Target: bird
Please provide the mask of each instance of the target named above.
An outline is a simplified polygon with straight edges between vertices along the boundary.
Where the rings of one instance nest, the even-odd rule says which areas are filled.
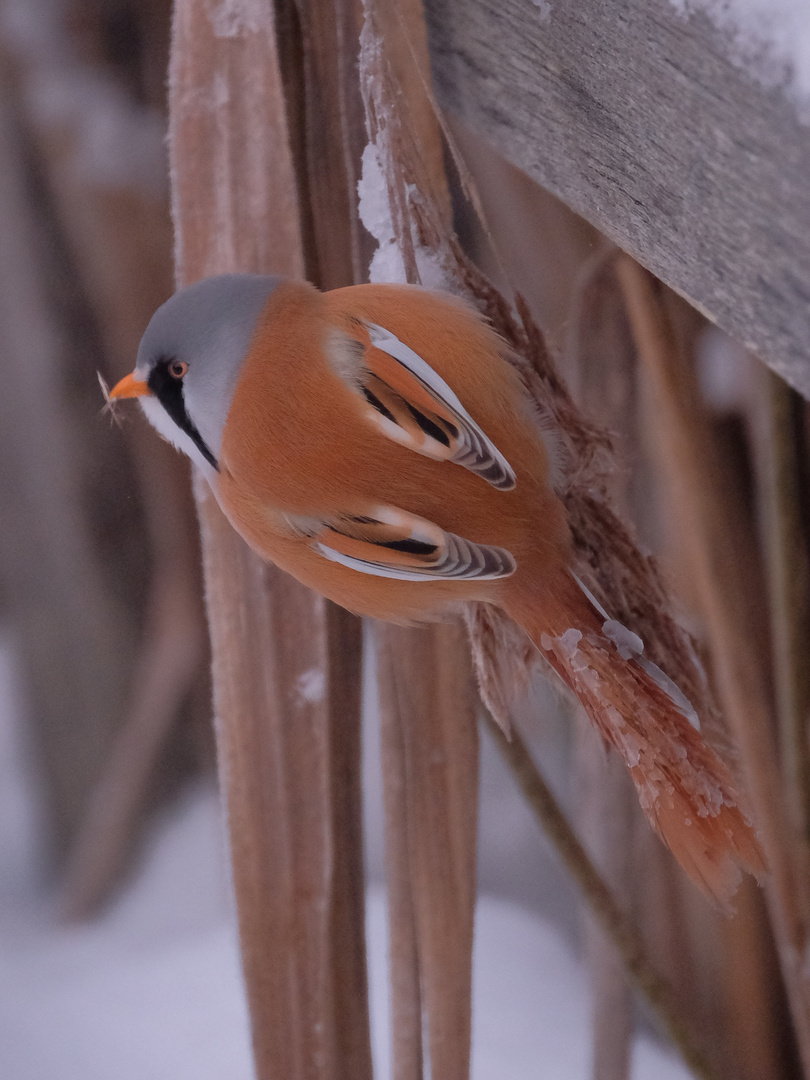
[[[634,780],[643,811],[690,877],[724,907],[746,869],[761,880],[766,864],[730,770],[697,729],[695,713],[673,682],[645,657],[639,636],[612,618],[575,574],[572,538],[558,486],[559,448],[552,425],[539,416],[503,341],[475,308],[459,297],[409,284],[364,284],[322,292],[309,283],[270,275],[230,274],[204,279],[179,290],[155,312],[142,337],[134,370],[109,392],[111,401],[136,397],[154,428],[199,466],[229,522],[257,553],[336,603],[358,614],[411,625],[450,618],[472,601],[496,606],[521,627],[550,667],[574,693],[605,740],[621,754]]]

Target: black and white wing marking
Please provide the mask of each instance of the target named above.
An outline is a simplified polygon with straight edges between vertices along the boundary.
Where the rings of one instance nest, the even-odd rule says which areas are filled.
[[[369,322],[366,326],[373,348],[365,350],[359,375],[359,387],[369,406],[369,416],[388,437],[426,456],[456,463],[478,475],[499,490],[511,490],[515,485],[515,474],[510,464],[466,410],[452,389],[425,360],[387,329]]]
[[[444,530],[430,521],[392,506],[376,506],[365,516],[344,515],[322,523],[322,528],[314,532],[311,519],[306,521],[306,532],[314,549],[323,557],[365,574],[393,579],[417,581],[492,579],[510,576],[516,569],[515,559],[507,549],[474,542]]]

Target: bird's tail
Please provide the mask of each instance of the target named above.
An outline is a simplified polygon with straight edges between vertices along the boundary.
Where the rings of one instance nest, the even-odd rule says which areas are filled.
[[[738,885],[743,868],[759,878],[765,873],[764,857],[750,822],[741,808],[734,780],[726,765],[702,738],[692,706],[662,671],[643,656],[641,639],[613,619],[600,619],[572,579],[565,591],[567,602],[561,604],[559,592],[549,603],[521,603],[507,612],[523,626],[540,652],[575,695],[604,739],[621,754],[630,772],[647,817],[691,879],[725,908]]]

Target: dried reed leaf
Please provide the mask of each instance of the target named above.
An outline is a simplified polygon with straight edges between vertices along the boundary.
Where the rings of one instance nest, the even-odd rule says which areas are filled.
[[[156,574],[142,647],[134,672],[133,689],[124,718],[99,779],[92,792],[88,807],[70,854],[61,887],[60,906],[66,920],[81,920],[94,912],[121,871],[138,815],[143,809],[156,764],[162,756],[169,733],[192,680],[200,677],[204,632],[199,603],[184,580],[178,580],[164,569]]]
[[[426,163],[417,137],[400,105],[400,88],[394,67],[388,60],[378,12],[386,5],[368,2],[361,42],[360,68],[370,141],[366,155],[375,168],[373,182],[382,187],[389,213],[367,223],[382,244],[371,270],[382,273],[379,254],[396,255],[385,267],[394,277],[456,292],[473,299],[513,350],[513,360],[542,411],[553,417],[561,428],[568,452],[562,495],[571,514],[583,573],[619,618],[631,610],[645,616],[644,630],[655,639],[650,650],[654,657],[663,646],[679,647],[695,688],[693,698],[701,704],[706,693],[687,637],[659,611],[655,601],[666,597],[652,564],[639,552],[607,503],[608,480],[613,462],[609,437],[579,416],[544,346],[543,339],[518,296],[516,312],[463,255],[440,207],[430,198],[430,189],[424,182]],[[561,847],[571,854],[570,862],[616,941],[621,940],[622,955],[667,1019],[667,1024],[686,1056],[705,1075],[711,1075],[705,1060],[695,1051],[669,992],[648,966],[638,939],[630,933],[613,899],[579,845],[570,843],[570,828],[553,812],[539,811],[546,825],[559,834]],[[523,634],[498,611],[480,606],[467,613],[482,689],[502,723],[506,721],[512,694],[532,652]],[[527,791],[538,792],[541,781],[525,754],[511,763],[527,781]],[[522,745],[516,738],[505,752],[513,758]],[[614,531],[607,552],[602,534],[605,529]],[[373,183],[370,169],[363,182],[363,195]],[[426,104],[435,109],[423,80]],[[537,805],[549,803],[538,795]]]
[[[497,745],[511,769],[528,803],[578,887],[592,915],[619,953],[626,969],[696,1077],[702,1080],[718,1080],[719,1075],[682,1009],[673,988],[650,961],[644,942],[633,919],[626,914],[588,855],[535,764],[518,731],[509,741],[490,718],[490,727]]]
[[[394,641],[384,635],[376,640],[377,671],[381,724],[381,753],[384,782],[385,824],[385,853],[390,972],[391,1063],[393,1080],[422,1080],[424,1063],[423,1024],[424,1011],[415,903],[409,845],[409,805],[405,739],[405,727],[412,719],[410,715],[403,715],[403,702],[395,687],[401,663]],[[407,686],[411,680],[419,681],[420,674],[407,667],[402,673]]]
[[[255,556],[230,527],[203,483],[198,494],[213,661],[219,766],[226,799],[243,965],[249,1001],[257,1075],[262,1080],[367,1080],[371,1075],[363,918],[363,885],[359,779],[360,623]],[[170,137],[178,280],[183,285],[206,275],[234,271],[303,275],[298,197],[289,145],[272,7],[256,0],[237,5],[181,0],[175,6],[170,88]]]
[[[468,1080],[470,1060],[472,955],[477,807],[477,731],[473,682],[466,641],[457,626],[440,625],[418,630],[380,624],[377,633],[385,770],[387,855],[392,975],[393,1068],[396,1080],[419,1080],[422,1075],[422,1016],[431,1074],[451,1080]],[[388,212],[397,226],[386,223],[401,277],[412,282],[442,281],[442,269],[429,242],[406,231],[409,199],[414,195],[388,157],[404,138],[419,162],[419,189],[446,231],[450,226],[450,205],[442,158],[441,138],[431,104],[423,92],[428,61],[421,0],[408,0],[403,4],[368,2],[361,40],[360,74],[371,144],[366,153],[375,154]],[[396,108],[376,92],[382,78],[389,92],[396,86]]]
[[[422,1003],[431,1074],[453,1080],[467,1080],[470,1060],[472,952],[475,885],[478,749],[474,684],[463,628],[452,625],[435,625],[418,630],[380,623],[376,628],[386,781],[388,886],[395,917],[391,919],[391,956],[402,960],[402,967],[393,970],[394,1076],[398,1080],[421,1076],[420,1039],[415,1003]],[[408,954],[409,939],[416,950],[418,986],[402,986],[400,980],[414,977]]]
[[[644,640],[646,654],[678,684],[702,717],[714,717],[715,708],[691,638],[675,619],[670,599],[654,560],[640,551],[630,528],[612,509],[610,490],[617,463],[611,438],[606,431],[583,416],[568,391],[525,303],[518,294],[514,308],[485,278],[463,253],[441,210],[432,203],[422,182],[426,167],[419,146],[398,109],[398,85],[385,59],[373,18],[368,17],[361,38],[361,68],[370,139],[387,182],[393,228],[402,250],[408,280],[443,287],[472,299],[510,347],[511,357],[542,413],[553,418],[564,442],[563,480],[559,492],[568,512],[578,563],[576,571],[613,618],[633,628]],[[513,653],[514,634],[505,628],[506,616],[489,608],[469,617],[474,636],[485,635],[474,647],[481,684],[498,717],[504,717],[504,705],[513,695],[515,668]]]
[[[639,354],[656,390],[658,430],[666,450],[665,460],[682,517],[693,574],[698,584],[710,637],[719,691],[726,716],[735,733],[742,766],[770,868],[765,891],[804,1069],[810,1075],[810,987],[803,966],[810,938],[810,897],[803,873],[802,845],[792,834],[772,739],[769,697],[755,633],[747,617],[745,586],[737,566],[734,518],[725,495],[710,431],[703,415],[694,374],[680,356],[676,337],[647,272],[625,256],[617,265]]]
[[[90,462],[102,460],[110,488],[103,493],[94,479],[91,520],[85,498],[75,493],[73,513],[52,533],[64,551],[74,550],[69,578],[80,583],[80,545],[71,534],[76,527],[114,539],[116,582],[126,581],[132,570],[126,547],[134,545],[141,560],[146,546],[152,568],[143,603],[121,605],[104,625],[98,602],[109,589],[101,564],[92,572],[93,586],[80,585],[84,606],[97,605],[95,636],[107,655],[103,662],[85,640],[80,611],[74,612],[65,635],[84,656],[70,667],[69,682],[75,688],[66,695],[63,679],[55,718],[83,684],[82,665],[90,664],[97,703],[85,696],[79,722],[62,717],[58,726],[71,736],[55,753],[56,769],[70,776],[70,786],[91,787],[82,797],[76,823],[62,805],[58,816],[72,827],[61,885],[61,910],[68,919],[90,916],[118,881],[153,793],[151,780],[192,688],[203,682],[204,634],[199,568],[190,553],[195,549],[196,522],[188,485],[188,466],[137,423],[124,425],[108,396],[105,377],[96,373],[106,404],[101,411],[124,432],[138,487],[144,521],[101,523],[98,515],[120,507],[124,495],[109,456],[91,445],[94,425],[86,425],[74,447],[48,456],[81,478]],[[114,75],[82,60],[58,6],[45,5],[32,25],[33,33],[15,41],[13,64],[2,63],[15,71],[18,105],[40,162],[52,220],[79,284],[73,286],[92,310],[107,368],[117,376],[130,368],[144,324],[171,290],[171,231],[168,219],[162,153],[164,132],[158,115],[131,96]],[[59,110],[40,109],[38,93],[46,83],[66,105]],[[56,35],[65,39],[60,57],[41,45]],[[85,777],[85,769],[99,751],[107,755],[93,777]],[[126,680],[124,700],[112,684],[120,667]],[[112,138],[120,152],[98,167]],[[114,722],[106,736],[96,727],[108,712]],[[46,472],[38,470],[37,493],[47,491]],[[37,578],[47,579],[46,560],[39,556]],[[83,744],[83,723],[93,724],[92,738]],[[6,251],[12,251],[13,233],[5,227]],[[81,359],[75,357],[70,381],[81,371]],[[72,485],[62,482],[57,487],[66,498]],[[51,417],[47,425],[56,437],[58,426]],[[21,264],[15,260],[14,277],[20,277]],[[105,118],[101,133],[97,121],[102,111]],[[23,313],[5,288],[9,303]],[[8,162],[20,156],[4,152]],[[78,399],[75,386],[67,397]]]
[[[765,546],[770,587],[772,652],[777,710],[780,729],[780,751],[788,792],[788,802],[797,833],[804,838],[806,860],[810,847],[810,746],[807,739],[807,722],[810,711],[810,665],[806,662],[810,640],[810,563],[806,520],[803,508],[806,493],[804,489],[802,399],[778,375],[762,367],[759,403],[763,416],[759,426],[765,429],[759,438],[761,519],[765,533]]]

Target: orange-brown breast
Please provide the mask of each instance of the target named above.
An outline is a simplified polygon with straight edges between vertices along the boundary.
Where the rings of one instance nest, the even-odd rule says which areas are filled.
[[[549,487],[544,446],[531,420],[517,375],[503,357],[506,347],[472,310],[451,299],[410,287],[377,285],[357,286],[322,294],[307,284],[286,282],[270,298],[243,367],[223,437],[217,497],[233,523],[255,549],[319,591],[354,611],[386,618],[432,618],[453,601],[479,598],[499,602],[505,590],[529,586],[527,575],[542,577],[544,566],[557,570],[567,559],[569,541],[562,506]],[[365,336],[357,321],[373,322],[385,327],[427,361],[453,389],[466,409],[510,462],[518,478],[514,491],[502,492],[459,465],[429,459],[391,441],[365,420],[362,398],[333,369],[324,350],[336,327],[361,341]],[[306,538],[286,532],[280,514],[325,518],[338,514],[363,514],[381,503],[405,509],[473,541],[506,547],[518,559],[518,572],[513,579],[477,582],[461,581],[409,582],[371,577],[331,562],[314,552]]]

